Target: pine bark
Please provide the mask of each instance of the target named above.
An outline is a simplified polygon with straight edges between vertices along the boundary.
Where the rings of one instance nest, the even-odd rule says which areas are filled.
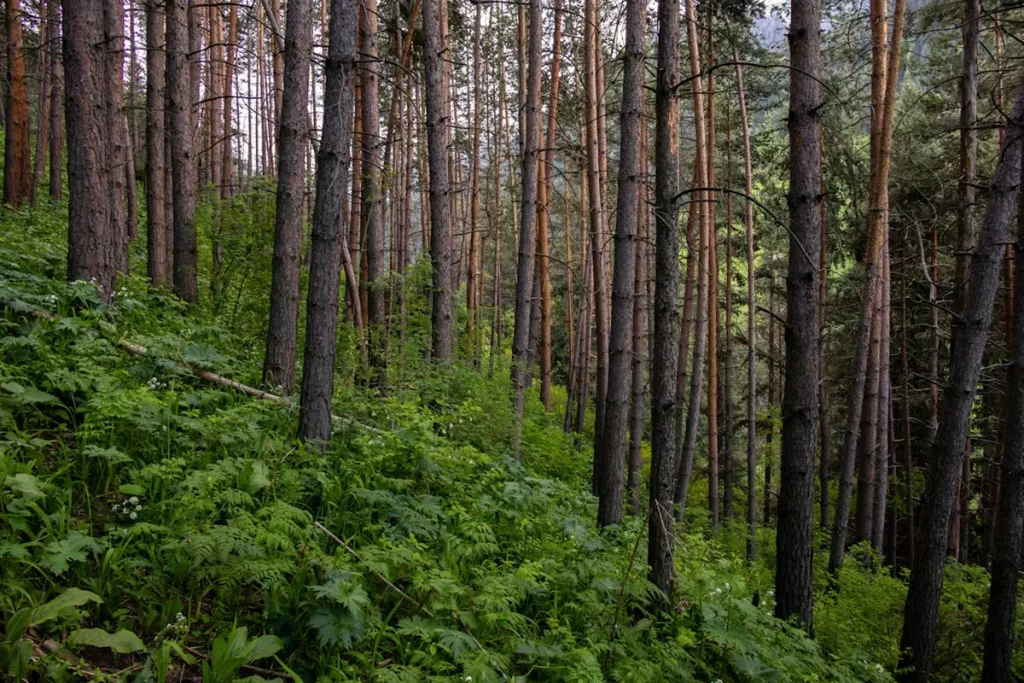
[[[49,171],[49,192],[52,199],[60,201],[63,194],[63,170],[64,109],[61,105],[61,76],[62,72],[61,47],[62,43],[61,34],[60,3],[55,1],[48,2],[47,11],[48,34],[51,45],[49,53],[49,66],[50,74],[49,83],[51,90],[50,100]]]
[[[430,254],[432,265],[431,354],[434,360],[445,363],[451,359],[452,347],[452,295],[451,230],[449,196],[448,159],[446,139],[447,101],[443,76],[446,47],[442,41],[440,0],[425,0],[423,9],[426,106],[426,120],[429,174],[430,216]]]
[[[996,514],[991,566],[991,583],[985,634],[982,680],[988,683],[1011,683],[1014,679],[1012,668],[1014,646],[1019,574],[1021,566],[1022,534],[1024,530],[1024,228],[1024,213],[1018,213],[1018,238],[1015,246],[1015,270],[1012,313],[1008,316],[1012,320],[1003,457],[1000,470],[1000,492]]]
[[[146,0],[147,71],[146,82],[146,190],[147,216],[147,274],[155,286],[170,286],[172,282],[171,240],[172,234],[165,210],[167,198],[165,159],[165,85],[166,69],[164,0]]]
[[[631,371],[633,348],[632,339],[638,217],[638,202],[640,194],[640,148],[641,106],[645,76],[644,49],[644,3],[640,0],[627,0],[626,11],[625,44],[623,60],[623,90],[620,114],[620,142],[610,336],[609,376],[605,410],[603,462],[598,518],[601,527],[621,523],[623,500],[623,476],[627,454],[627,440],[632,378]]]
[[[17,209],[24,203],[30,201],[32,193],[32,184],[29,110],[25,71],[21,18],[20,0],[5,0],[6,17],[7,57],[6,120],[3,197],[3,203]]]
[[[326,62],[322,138],[317,158],[316,196],[312,220],[312,237],[302,384],[300,406],[299,437],[309,441],[324,443],[330,438],[334,371],[336,353],[341,261],[345,238],[342,216],[343,198],[348,182],[353,104],[353,78],[356,55],[356,0],[331,0],[329,43]]]
[[[310,0],[288,0],[284,63],[284,89],[278,133],[278,177],[275,222],[275,232],[269,318],[263,374],[263,384],[268,387],[280,387],[283,394],[288,395],[294,393],[297,346],[298,302],[300,294],[300,254],[303,237],[304,169],[307,140],[309,69],[312,40]]]
[[[811,633],[813,628],[813,518],[818,366],[818,264],[820,253],[821,154],[818,118],[822,102],[818,77],[821,64],[820,17],[817,5],[809,0],[793,0],[789,38],[791,61],[788,129],[790,138],[789,239],[785,370],[782,439],[781,477],[776,543],[777,566],[775,616],[784,619],[794,618]]]
[[[1019,95],[1015,104],[992,183],[985,215],[972,258],[963,315],[953,321],[957,329],[955,348],[951,350],[950,370],[937,440],[932,455],[925,492],[921,506],[917,550],[912,570],[905,611],[899,668],[904,670],[897,679],[904,682],[923,683],[929,679],[934,664],[939,600],[942,587],[946,537],[962,463],[972,407],[975,399],[983,354],[1006,243],[1010,241],[1011,225],[1020,182],[1021,141],[1024,136],[1024,95]]]
[[[167,104],[170,118],[171,164],[173,183],[172,199],[173,205],[173,281],[175,293],[188,303],[198,302],[196,224],[195,226],[196,192],[194,169],[194,118],[192,112],[191,79],[189,61],[189,0],[166,0]]]
[[[362,95],[362,216],[366,247],[367,289],[367,332],[369,340],[369,359],[371,370],[371,383],[382,387],[386,381],[386,352],[387,342],[385,328],[387,312],[387,293],[384,287],[388,266],[385,242],[380,170],[382,164],[380,122],[380,63],[378,57],[378,0],[362,0],[360,28],[360,76]]]
[[[654,332],[651,353],[651,415],[652,423],[648,534],[648,578],[663,595],[662,608],[671,607],[676,579],[674,560],[674,529],[673,500],[677,452],[676,407],[676,390],[679,331],[679,315],[677,307],[680,274],[678,213],[679,115],[676,88],[679,78],[679,51],[680,33],[679,0],[659,0],[657,13],[658,27],[657,64],[655,91],[655,255]]]

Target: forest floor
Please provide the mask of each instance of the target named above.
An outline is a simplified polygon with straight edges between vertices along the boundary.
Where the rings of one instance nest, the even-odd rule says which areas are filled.
[[[508,457],[512,425],[506,363],[489,372],[458,363],[444,371],[410,360],[399,388],[383,396],[343,383],[336,391],[335,412],[344,418],[325,453],[295,441],[296,409],[257,398],[196,376],[197,368],[255,386],[262,360],[250,341],[261,332],[234,328],[216,313],[201,308],[188,312],[170,295],[152,291],[138,274],[122,280],[113,307],[102,304],[89,283],[65,283],[65,208],[53,204],[34,211],[5,212],[0,232],[0,606],[6,626],[0,648],[0,671],[11,679],[178,681],[286,680],[478,681],[887,681],[895,664],[905,586],[902,579],[848,561],[838,591],[818,597],[815,640],[772,617],[773,533],[761,531],[758,562],[746,564],[742,524],[728,525],[711,538],[698,511],[689,518],[677,543],[678,590],[673,614],[651,613],[652,588],[646,580],[644,518],[637,516],[601,535],[594,524],[596,505],[589,491],[590,452],[562,431],[559,411],[546,415],[534,397],[527,410],[522,463]],[[951,573],[942,610],[949,672],[977,671],[987,578],[966,567]],[[125,350],[122,341],[145,347],[145,356]],[[815,584],[825,586],[823,565]]]

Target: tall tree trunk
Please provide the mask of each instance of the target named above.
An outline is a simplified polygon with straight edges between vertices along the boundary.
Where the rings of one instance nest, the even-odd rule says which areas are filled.
[[[756,313],[755,280],[754,219],[752,159],[749,122],[742,68],[737,51],[734,46],[733,51],[744,149],[745,209],[746,278],[747,334],[747,395],[746,408],[747,430],[747,523],[748,527],[747,546],[747,560],[752,563],[756,558],[756,480],[757,458],[756,405]]]
[[[813,626],[813,597],[812,574],[813,544],[814,463],[815,456],[818,366],[818,267],[820,252],[821,154],[818,118],[821,104],[818,76],[821,64],[820,19],[817,5],[809,0],[792,0],[789,38],[791,59],[788,130],[790,138],[790,180],[788,202],[790,208],[785,370],[783,409],[781,476],[776,544],[777,567],[775,616],[784,619],[795,618],[811,633]]]
[[[551,198],[553,192],[554,154],[557,143],[556,134],[560,80],[562,17],[562,0],[556,0],[554,11],[553,53],[550,68],[550,97],[542,162],[539,167],[537,217],[538,226],[536,271],[540,281],[540,332],[538,342],[539,372],[541,381],[540,398],[546,410],[550,411],[552,362],[551,351],[551,290],[549,250],[549,230]]]
[[[303,236],[304,167],[307,139],[309,72],[312,38],[310,0],[288,0],[285,45],[285,88],[279,124],[278,147],[278,172],[273,269],[270,297],[270,309],[263,377],[264,384],[269,387],[281,387],[283,393],[289,395],[294,392],[297,343],[298,300],[300,295],[300,256]]]
[[[383,285],[388,266],[386,254],[380,172],[381,164],[380,103],[379,87],[380,65],[378,58],[378,8],[376,0],[363,0],[360,4],[362,16],[360,24],[361,31],[360,68],[359,74],[362,87],[362,217],[366,239],[367,291],[367,327],[372,384],[383,386],[386,382],[385,362],[387,342],[385,328],[387,309],[387,292]]]
[[[194,303],[198,300],[196,224],[195,226],[196,194],[194,171],[194,119],[192,113],[191,81],[189,63],[189,0],[166,0],[167,106],[170,114],[171,160],[173,183],[173,281],[175,293],[187,302]]]
[[[594,301],[593,306],[597,344],[597,356],[595,406],[593,492],[599,493],[600,470],[603,459],[600,453],[604,443],[602,436],[605,406],[604,399],[607,393],[607,371],[606,364],[608,355],[607,312],[604,259],[602,244],[605,222],[601,168],[599,114],[600,110],[598,72],[599,54],[598,24],[599,18],[596,0],[586,0],[584,16],[584,72],[587,169],[588,177],[589,228],[592,256],[592,276],[594,284]]]
[[[522,168],[522,186],[517,267],[516,297],[512,355],[512,381],[514,389],[514,406],[516,423],[513,450],[516,457],[520,457],[523,413],[525,404],[525,392],[530,371],[529,354],[529,339],[533,289],[535,234],[537,211],[538,160],[540,143],[539,126],[541,71],[542,11],[540,0],[530,0],[528,66],[525,99]]]
[[[121,114],[120,100],[109,102],[107,96],[112,87],[108,81],[116,76],[108,67],[107,31],[116,3],[111,0],[84,0],[68,3],[64,9],[65,38],[62,42],[67,81],[66,94],[66,110],[68,134],[69,223],[68,228],[68,281],[94,280],[103,298],[112,299],[116,275],[126,265],[123,213],[123,196],[119,202],[114,194],[116,175],[121,173],[123,159],[115,145],[109,144],[108,134],[116,120],[111,111]]]
[[[874,451],[874,480],[872,525],[870,540],[874,548],[881,553],[883,548],[886,514],[889,463],[890,459],[890,425],[892,397],[890,374],[891,332],[891,288],[890,255],[887,248],[883,252],[884,261],[881,284],[879,316],[880,340],[879,365],[879,385],[876,445]]]
[[[719,452],[720,441],[719,422],[719,310],[718,289],[719,285],[718,248],[718,238],[716,217],[717,193],[709,189],[705,193],[708,230],[707,299],[708,335],[707,363],[708,367],[707,399],[706,404],[708,463],[708,500],[711,531],[717,530],[719,523],[719,473],[720,469]],[[709,69],[706,77],[707,89],[707,141],[706,145],[707,171],[704,186],[710,188],[716,185],[715,170],[716,137],[715,76],[713,69]],[[713,19],[714,8],[708,4],[706,11],[707,31],[707,63],[714,63]]]
[[[623,89],[620,119],[620,148],[617,190],[617,202],[610,340],[609,377],[605,412],[603,462],[598,517],[598,524],[603,527],[621,522],[623,498],[623,474],[627,451],[627,439],[631,389],[631,366],[633,353],[639,350],[632,347],[632,338],[638,216],[638,202],[640,194],[640,155],[641,105],[645,78],[644,47],[645,20],[644,3],[640,0],[627,0],[623,73]]]
[[[732,311],[733,289],[733,233],[731,131],[731,109],[726,107],[726,189],[726,239],[725,302],[724,347],[722,353],[722,377],[725,424],[722,436],[722,450],[721,454],[723,479],[722,515],[727,521],[733,517],[733,493],[734,487],[733,442],[734,416],[732,394]]]
[[[697,269],[697,298],[694,329],[693,357],[688,405],[680,460],[676,469],[674,498],[677,518],[681,520],[685,510],[696,445],[700,408],[700,400],[709,330],[709,290],[712,274],[710,270],[710,251],[713,241],[708,204],[711,195],[703,188],[708,187],[708,162],[707,137],[704,115],[704,87],[697,34],[697,18],[693,0],[685,0],[685,16],[691,73],[694,123],[696,142],[695,165],[695,191],[689,201],[696,203],[698,212],[700,260]]]
[[[49,51],[48,40],[49,23],[42,19],[46,16],[47,8],[47,0],[40,0],[39,7],[40,18],[39,27],[40,47],[37,52],[39,83],[37,105],[37,121],[35,147],[32,171],[32,180],[30,184],[31,200],[33,207],[37,205],[38,192],[44,170],[46,146],[48,134],[50,98],[49,73],[47,55]],[[51,3],[58,0],[50,0]]]
[[[20,0],[6,0],[7,68],[7,93],[3,199],[4,204],[17,208],[23,203],[30,200],[32,193],[29,105],[25,77],[25,64],[23,51]]]
[[[639,240],[635,250],[635,273],[633,289],[631,378],[632,402],[630,409],[629,465],[627,483],[631,515],[641,515],[640,482],[640,471],[643,465],[641,452],[644,421],[644,350],[647,333],[646,311],[647,305],[647,247],[650,237],[648,205],[648,184],[643,182],[637,197],[638,225]],[[641,100],[640,160],[640,178],[646,178],[648,173],[647,152],[647,126],[643,120],[646,107]]]
[[[964,314],[954,320],[956,344],[951,353],[949,377],[937,441],[933,450],[925,493],[922,499],[918,545],[905,608],[900,661],[900,681],[917,683],[929,680],[934,662],[939,599],[942,588],[945,542],[963,459],[971,411],[977,391],[978,379],[1005,247],[1010,238],[1010,228],[1020,181],[1021,141],[1024,136],[1024,97],[1024,93],[1017,98],[989,193],[985,217],[972,258]]]
[[[671,607],[676,579],[674,563],[674,527],[673,502],[677,449],[676,410],[676,390],[679,332],[679,315],[677,307],[680,274],[678,213],[679,117],[677,93],[680,32],[679,0],[658,0],[658,37],[655,97],[655,255],[654,333],[651,354],[651,415],[652,423],[648,534],[648,578],[663,594],[662,608]]]
[[[425,0],[423,9],[424,31],[424,48],[428,157],[429,167],[430,221],[431,229],[430,254],[433,267],[433,283],[431,321],[432,358],[444,364],[450,360],[452,348],[452,305],[451,238],[448,167],[445,121],[447,117],[447,97],[444,87],[443,72],[447,49],[442,40],[440,3],[445,0]]]
[[[146,188],[147,218],[147,272],[150,279],[156,286],[170,286],[172,281],[171,238],[165,207],[167,200],[165,157],[165,79],[166,69],[164,0],[147,0],[146,7],[147,68],[146,85]]]
[[[818,392],[818,421],[820,450],[819,473],[819,492],[820,528],[823,533],[828,533],[831,521],[830,508],[830,490],[831,436],[829,423],[828,406],[827,376],[825,364],[827,319],[826,312],[827,288],[827,245],[826,214],[824,198],[826,194],[823,186],[822,193],[820,230],[819,287],[818,301],[819,311],[819,332],[818,343],[819,365]]]
[[[330,33],[326,63],[322,133],[317,162],[317,188],[312,221],[312,238],[300,411],[299,436],[306,440],[323,443],[330,439],[334,369],[336,353],[341,258],[346,243],[342,217],[343,198],[348,182],[353,104],[353,79],[356,56],[356,25],[357,5],[356,0],[331,0]]]
[[[470,161],[470,239],[467,269],[467,320],[466,337],[469,358],[475,363],[479,361],[479,345],[477,339],[476,318],[479,306],[479,280],[480,249],[478,233],[479,229],[480,144],[482,120],[483,72],[481,44],[482,5],[477,4],[475,10],[473,41],[473,102],[472,155]]]
[[[1014,650],[1019,571],[1021,567],[1022,533],[1024,529],[1024,228],[1024,213],[1018,213],[1018,240],[1015,246],[1015,274],[1012,312],[1007,315],[1012,321],[1009,362],[1004,448],[1000,472],[1000,492],[996,516],[991,567],[991,585],[986,626],[982,678],[987,683],[1011,683],[1014,679],[1012,664]]]
[[[872,329],[881,270],[888,251],[889,197],[888,190],[894,115],[899,79],[902,40],[905,17],[905,0],[895,0],[891,46],[886,47],[885,2],[876,0],[872,3],[873,59],[872,84],[871,163],[868,208],[868,240],[865,258],[867,269],[865,292],[859,319],[853,366],[853,380],[842,455],[842,468],[830,549],[829,570],[833,577],[837,577],[844,561],[846,535],[849,516],[860,424],[864,408],[863,397],[867,381]],[[898,75],[889,80],[887,74]]]
[[[222,156],[220,187],[220,194],[222,199],[226,199],[233,195],[233,164],[232,139],[234,135],[232,117],[233,89],[233,82],[237,49],[237,20],[238,8],[236,4],[230,4],[226,40],[226,56],[224,72],[224,111]]]
[[[62,198],[63,182],[63,109],[60,105],[61,99],[61,75],[62,71],[61,48],[61,38],[60,3],[53,0],[47,6],[48,35],[51,46],[49,53],[49,66],[50,76],[49,81],[51,106],[49,111],[50,119],[49,132],[49,192],[51,198],[58,201]]]

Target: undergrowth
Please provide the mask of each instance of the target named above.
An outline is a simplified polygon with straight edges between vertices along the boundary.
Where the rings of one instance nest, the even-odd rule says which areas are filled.
[[[725,529],[716,541],[690,532],[678,538],[679,599],[669,616],[652,613],[653,588],[646,580],[644,520],[636,517],[602,535],[595,528],[586,448],[581,451],[534,399],[528,410],[522,464],[507,456],[512,429],[505,368],[493,373],[458,364],[445,372],[405,358],[407,378],[385,398],[341,381],[335,408],[347,421],[323,453],[295,441],[295,408],[260,401],[195,377],[181,362],[256,384],[260,358],[247,331],[225,325],[222,311],[192,310],[134,275],[121,281],[113,308],[101,303],[90,284],[64,282],[63,212],[58,205],[32,212],[5,213],[0,251],[0,606],[5,624],[0,651],[1,677],[59,680],[230,681],[240,677],[327,681],[522,680],[551,681],[886,681],[896,660],[903,581],[848,565],[842,580],[852,588],[819,600],[816,641],[772,617],[771,532],[762,532],[763,561],[748,567],[742,559],[742,531]],[[147,347],[145,357],[126,352],[120,339]]]

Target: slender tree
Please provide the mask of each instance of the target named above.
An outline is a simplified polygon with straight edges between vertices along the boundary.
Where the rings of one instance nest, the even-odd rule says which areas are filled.
[[[51,107],[49,111],[50,119],[49,132],[49,192],[52,199],[61,200],[63,192],[63,160],[64,108],[58,105],[61,101],[61,76],[62,72],[60,3],[53,0],[47,6],[48,39],[51,44],[48,58],[50,75],[49,79]]]
[[[385,282],[388,267],[385,246],[384,224],[380,172],[381,167],[380,96],[379,90],[380,64],[378,57],[378,8],[376,0],[363,0],[360,4],[361,9],[360,32],[360,70],[362,118],[362,199],[361,214],[363,223],[362,231],[365,235],[367,279],[367,315],[370,365],[373,369],[371,379],[374,384],[383,385],[385,378],[386,337],[385,328],[387,309]]]
[[[170,286],[172,279],[172,234],[165,210],[167,199],[165,184],[165,82],[166,64],[165,41],[165,0],[146,0],[146,63],[147,67],[146,86],[146,186],[147,220],[147,273],[153,284],[160,286]]]

